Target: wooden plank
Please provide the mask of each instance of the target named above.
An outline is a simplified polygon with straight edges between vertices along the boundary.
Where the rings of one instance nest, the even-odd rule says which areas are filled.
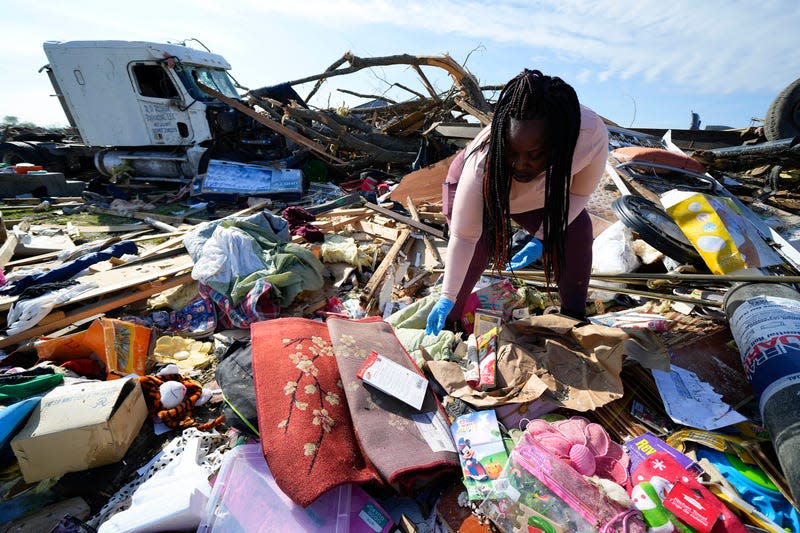
[[[373,275],[364,287],[365,297],[367,301],[367,305],[369,305],[381,285],[382,280],[389,268],[394,262],[398,254],[404,246],[411,234],[410,230],[403,229],[398,238],[387,253],[383,260],[373,273]]]
[[[36,198],[14,198],[11,197],[7,198],[0,198],[0,204],[8,204],[8,206],[30,204],[38,205],[43,200]],[[73,197],[57,197],[58,200],[64,202],[83,202],[83,198],[79,196]]]
[[[124,224],[120,225],[106,225],[90,226],[76,225],[70,226],[75,230],[81,233],[122,233],[147,230],[150,231],[150,227],[144,224]],[[32,225],[30,229],[34,230],[48,228],[66,230],[66,225],[46,224],[41,225]]]
[[[358,223],[358,227],[364,232],[371,235],[380,237],[392,242],[397,240],[399,238],[401,230],[395,228],[391,228],[368,221],[362,220]]]
[[[338,164],[346,164],[344,161],[328,153],[322,145],[300,134],[269,118],[260,114],[248,106],[237,100],[226,96],[219,92],[199,82],[197,84],[202,91],[216,98],[231,107],[241,112],[280,134],[302,145],[307,147],[316,153]]]
[[[5,241],[0,249],[0,269],[4,268],[10,261],[14,254],[15,249],[18,243],[18,238],[14,232],[9,232]]]
[[[25,331],[9,337],[0,337],[0,349],[15,345],[32,338],[40,336],[67,326],[77,321],[99,313],[103,313],[147,298],[159,292],[188,283],[192,281],[191,274],[187,273],[182,275],[161,280],[154,280],[144,284],[140,284],[139,290],[134,291],[102,300],[96,303],[87,305],[71,312],[60,320],[56,320],[44,325],[37,326]]]
[[[109,215],[124,218],[128,218],[147,221],[147,219],[151,219],[168,224],[181,225],[186,219],[186,217],[178,216],[172,216],[159,214],[128,211],[119,211],[111,209],[101,208],[92,206],[89,212]]]
[[[409,217],[400,214],[372,203],[366,203],[365,206],[381,214],[419,230],[423,231],[431,235],[445,239],[443,232],[425,224],[416,221]]]
[[[144,227],[141,232],[137,232],[127,236],[116,237],[103,241],[109,245],[122,240],[130,240],[134,242],[143,242],[156,239],[172,237],[176,235],[183,235],[187,232],[183,230],[177,232],[169,233],[140,236],[140,233],[145,233],[153,230],[148,227]],[[13,267],[40,263],[57,257],[60,252],[49,253],[13,261],[8,263],[6,267]]]
[[[428,235],[423,233],[423,242],[425,247],[431,255],[437,261],[435,267],[438,267],[442,265],[442,260],[437,248],[434,247]],[[411,197],[407,195],[406,200],[406,206],[415,221],[420,222],[419,215]]]
[[[82,293],[65,305],[87,300],[92,298],[99,297],[155,280],[161,277],[178,275],[194,265],[189,255],[175,258],[166,258],[161,260],[116,268],[103,272],[81,276],[78,281],[87,283],[92,282],[96,283],[98,287]],[[17,296],[1,296],[0,301],[0,311],[7,311],[13,303],[17,300]]]
[[[366,209],[362,207],[357,208],[341,208],[330,211],[325,213],[321,213],[315,216],[317,219],[324,218],[328,218],[340,216],[351,216],[360,214],[364,213],[364,214],[368,213]]]

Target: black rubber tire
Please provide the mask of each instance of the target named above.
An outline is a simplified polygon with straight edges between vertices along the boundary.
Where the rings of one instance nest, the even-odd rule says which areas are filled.
[[[23,144],[3,143],[5,144],[0,144],[0,163],[4,163],[11,166],[21,163],[42,164],[38,153],[34,148]]]
[[[764,132],[766,138],[770,141],[797,137],[800,133],[800,79],[797,79],[783,90],[775,99],[770,106],[765,119]]]
[[[639,234],[640,238],[669,257],[684,264],[691,264],[697,266],[703,266],[704,262],[700,255],[685,236],[682,231],[666,211],[656,204],[642,197],[633,195],[624,195],[613,202],[612,206],[619,219],[628,227]]]

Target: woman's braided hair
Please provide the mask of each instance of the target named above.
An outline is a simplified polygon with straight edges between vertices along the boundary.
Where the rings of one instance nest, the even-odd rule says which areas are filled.
[[[568,225],[569,193],[573,155],[580,129],[580,105],[574,89],[560,78],[543,75],[539,70],[525,70],[506,84],[499,97],[493,117],[484,185],[484,234],[487,239],[487,248],[494,258],[494,268],[498,271],[505,267],[511,256],[511,238],[510,197],[512,178],[507,158],[507,137],[511,119],[519,120],[544,119],[546,143],[545,213],[543,224],[543,246],[546,253],[543,258],[548,282],[564,269],[564,243]]]

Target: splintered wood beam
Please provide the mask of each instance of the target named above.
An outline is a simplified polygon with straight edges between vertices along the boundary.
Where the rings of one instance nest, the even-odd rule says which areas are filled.
[[[216,98],[231,107],[241,112],[280,134],[308,148],[314,152],[338,164],[346,165],[346,162],[330,154],[320,145],[314,141],[286,127],[280,123],[260,114],[250,107],[235,99],[230,98],[215,90],[203,84],[198,82],[198,87],[207,94]]]
[[[443,232],[432,227],[417,221],[410,217],[405,216],[372,203],[367,202],[364,206],[397,221],[434,236],[445,239]]]
[[[439,252],[433,245],[428,234],[423,234],[423,242],[425,247],[431,255],[437,262],[436,267],[443,265]],[[411,197],[407,195],[406,200],[406,205],[412,217],[416,222],[420,222],[420,217]]]
[[[398,238],[393,244],[382,261],[376,269],[364,288],[365,296],[368,305],[371,303],[380,287],[382,281],[391,265],[393,264],[397,256],[409,238],[411,234],[410,230],[402,230]]]

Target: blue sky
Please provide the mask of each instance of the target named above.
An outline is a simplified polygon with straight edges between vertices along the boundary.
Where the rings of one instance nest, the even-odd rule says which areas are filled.
[[[547,0],[480,2],[441,0],[418,1],[298,0],[294,2],[259,0],[174,0],[125,2],[3,0],[0,39],[0,118],[10,115],[42,125],[64,125],[66,121],[44,73],[36,72],[46,61],[41,44],[48,40],[135,40],[165,42],[196,38],[231,62],[233,75],[245,86],[256,88],[319,73],[348,50],[362,57],[399,54],[432,55],[449,54],[486,84],[503,83],[526,67],[561,76],[575,87],[582,102],[622,126],[687,128],[692,110],[699,113],[704,125],[749,126],[752,118],[763,118],[772,99],[800,74],[800,3],[796,0],[755,1],[717,0],[640,1],[636,2]],[[380,95],[388,91],[385,80],[401,82],[423,92],[415,74],[404,67],[393,67],[330,79],[311,103],[319,106],[363,103],[335,90],[339,88]],[[450,81],[435,69],[425,69],[439,90],[447,90]],[[412,96],[396,88],[387,95],[402,100]],[[311,85],[298,88],[304,97]]]

